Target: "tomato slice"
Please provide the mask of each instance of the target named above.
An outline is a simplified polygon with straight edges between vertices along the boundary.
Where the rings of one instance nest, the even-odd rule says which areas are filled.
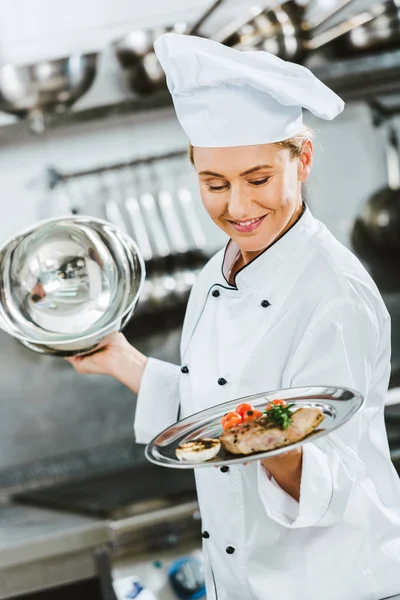
[[[242,418],[238,413],[234,412],[228,412],[222,419],[222,426],[225,430],[235,426],[242,422]]]
[[[254,410],[253,406],[247,403],[243,403],[243,404],[238,405],[236,409],[236,413],[238,413],[243,419],[244,417],[244,415],[249,411],[250,411]]]
[[[270,410],[276,406],[287,406],[287,404],[284,400],[280,399],[276,399],[269,402],[266,408],[266,410]]]
[[[260,411],[256,409],[250,409],[252,410],[248,410],[243,416],[243,421],[245,422],[254,420],[262,416],[263,413]]]

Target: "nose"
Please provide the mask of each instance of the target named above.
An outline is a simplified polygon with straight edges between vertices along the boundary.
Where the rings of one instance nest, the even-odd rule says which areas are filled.
[[[231,187],[229,199],[228,204],[228,208],[229,214],[232,220],[243,220],[251,216],[250,214],[251,210],[251,200],[243,189],[242,190],[240,185]]]

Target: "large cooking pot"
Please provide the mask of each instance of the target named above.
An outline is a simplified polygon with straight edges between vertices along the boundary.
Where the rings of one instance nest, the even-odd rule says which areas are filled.
[[[126,83],[129,89],[139,95],[147,95],[165,87],[165,74],[153,50],[153,45],[158,36],[168,32],[181,33],[185,33],[186,27],[186,23],[178,23],[171,27],[167,27],[150,30],[138,30],[132,31],[114,43],[114,49],[118,60],[123,70]]]
[[[161,35],[169,32],[192,35],[197,35],[202,25],[217,9],[225,0],[215,0],[212,4],[191,27],[186,22],[180,22],[168,27],[161,27],[150,30],[136,30],[128,33],[114,43],[115,54],[124,72],[126,82],[130,90],[139,95],[144,96],[165,88],[165,74],[155,54],[153,46],[156,39]]]
[[[399,148],[398,138],[396,130],[391,126],[389,130],[388,142],[386,150],[388,174],[388,185],[374,193],[364,206],[361,213],[355,221],[351,237],[352,244],[357,254],[370,268],[372,275],[381,291],[393,292],[400,289],[400,181]]]

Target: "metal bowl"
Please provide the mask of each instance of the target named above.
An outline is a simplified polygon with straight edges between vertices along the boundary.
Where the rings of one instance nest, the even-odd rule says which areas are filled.
[[[65,355],[84,353],[97,346],[106,335],[123,327],[131,316],[139,298],[145,275],[144,261],[134,241],[108,222],[88,217],[71,217],[54,219],[40,223],[15,237],[0,249],[0,316],[3,328],[25,345],[38,352]]]
[[[141,96],[145,96],[166,88],[166,76],[155,54],[153,47],[154,41],[162,34],[169,32],[184,34],[187,30],[187,24],[183,22],[179,22],[172,26],[156,28],[152,30],[137,30],[131,31],[121,38],[115,41],[113,45],[115,53],[120,65],[124,72],[125,80],[128,87],[131,91]]]
[[[29,65],[19,65],[5,64],[0,69],[0,110],[17,116],[21,118],[29,117],[34,128],[38,131],[42,130],[40,122],[44,120],[43,114],[59,113],[63,112],[87,92],[95,79],[97,62],[97,53],[75,55],[60,59],[44,61]]]

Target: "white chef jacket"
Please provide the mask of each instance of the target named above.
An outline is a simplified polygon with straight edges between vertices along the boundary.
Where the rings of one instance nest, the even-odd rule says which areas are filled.
[[[238,251],[233,242],[211,259],[195,283],[188,305],[181,341],[182,372],[181,367],[153,359],[148,360],[139,392],[135,423],[136,442],[145,443],[177,420],[179,407],[183,417],[211,406],[251,394],[298,386],[343,386],[359,390],[365,397],[364,409],[337,431],[303,446],[303,462],[299,503],[282,490],[259,461],[222,470],[210,467],[196,470],[196,482],[205,535],[203,542],[208,600],[378,600],[400,592],[400,481],[390,459],[384,420],[384,401],[390,373],[390,318],[375,284],[355,256],[338,242],[307,208],[295,225],[281,238],[236,274],[235,285],[228,284],[228,275]]]

